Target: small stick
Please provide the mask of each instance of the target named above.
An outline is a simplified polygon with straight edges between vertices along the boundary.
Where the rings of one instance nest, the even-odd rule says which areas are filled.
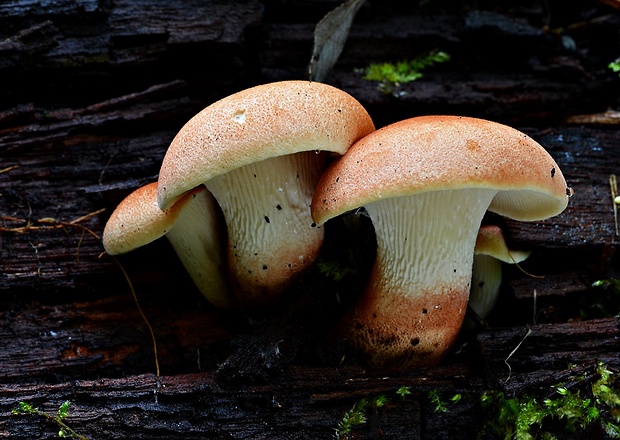
[[[507,362],[515,353],[518,350],[525,340],[532,332],[532,328],[528,325],[527,327],[528,329],[525,335],[517,345],[508,355],[503,362],[507,365],[509,372],[508,376],[505,380],[505,384],[510,380],[512,371],[511,365]],[[537,295],[537,292],[534,288],[533,295],[533,301],[534,299],[533,308],[533,325],[537,324],[536,323]]]
[[[7,168],[0,169],[0,174],[11,171],[11,170],[19,168],[19,166],[17,165],[12,165],[14,166],[5,167]]]
[[[530,326],[528,325],[527,327],[528,329],[526,334],[525,335],[517,345],[509,354],[504,361],[504,363],[508,366],[509,372],[508,376],[505,380],[505,384],[509,381],[511,377],[512,369],[508,361],[520,347],[528,336],[531,334],[532,330]]]
[[[520,271],[531,278],[543,279],[546,277],[543,275],[535,275],[528,272],[520,266],[520,264],[516,262],[516,261],[509,250],[508,252],[508,256],[509,255],[512,261]]]
[[[616,236],[620,236],[620,231],[618,221],[618,191],[616,175],[612,173],[609,178],[610,187],[612,203],[614,215],[615,230]]]

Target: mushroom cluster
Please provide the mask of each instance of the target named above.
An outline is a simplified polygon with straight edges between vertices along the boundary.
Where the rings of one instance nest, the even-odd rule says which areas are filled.
[[[336,216],[363,206],[372,220],[376,235],[377,252],[375,261],[366,289],[343,319],[340,331],[356,347],[367,354],[370,365],[380,368],[432,365],[438,363],[453,345],[463,322],[470,292],[475,244],[483,216],[489,211],[520,221],[542,220],[561,213],[567,205],[570,192],[557,164],[543,148],[527,135],[505,125],[475,118],[451,116],[423,116],[396,122],[375,131],[354,144],[347,153],[328,167],[317,184],[312,204],[312,215],[319,226]]]
[[[122,202],[109,219],[102,241],[108,254],[124,253],[166,235],[200,291],[218,308],[243,308],[267,305],[287,291],[292,280],[316,260],[324,238],[323,225],[332,218],[363,207],[371,219],[376,238],[376,258],[365,289],[345,315],[337,330],[367,356],[369,365],[380,368],[434,365],[446,356],[461,329],[469,299],[479,315],[486,317],[495,300],[501,279],[498,262],[518,263],[529,253],[509,251],[498,227],[480,227],[487,211],[521,221],[537,221],[557,215],[566,208],[571,193],[558,166],[544,148],[522,132],[502,124],[476,118],[452,116],[422,116],[399,121],[376,130],[365,108],[349,94],[326,84],[303,81],[283,81],[250,88],[213,103],[188,121],[173,140],[163,159],[158,181],[137,190]],[[329,153],[337,157],[328,164]]]
[[[209,301],[220,307],[253,307],[265,305],[284,293],[292,280],[316,259],[325,233],[311,218],[310,205],[315,185],[326,163],[326,153],[344,154],[353,143],[374,130],[373,122],[364,107],[346,92],[322,83],[305,81],[282,81],[257,86],[236,93],[211,104],[188,121],[174,138],[164,157],[157,182],[137,190],[119,205],[108,221],[103,236],[103,244],[109,255],[126,252],[164,235],[168,237],[196,285]],[[218,223],[218,215],[223,217],[223,226]]]

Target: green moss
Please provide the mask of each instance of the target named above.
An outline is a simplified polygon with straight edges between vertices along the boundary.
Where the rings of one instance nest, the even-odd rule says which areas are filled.
[[[508,398],[500,391],[488,391],[481,396],[481,405],[487,412],[485,428],[507,440],[556,439],[556,435],[546,428],[549,426],[559,426],[562,432],[584,432],[592,423],[599,423],[609,438],[620,438],[618,425],[620,421],[620,393],[615,387],[615,379],[612,373],[603,363],[599,363],[592,377],[584,376],[571,381],[571,385],[559,384],[552,387],[554,394],[550,397],[540,401],[534,397],[527,395]],[[575,388],[580,384],[591,382],[590,388]]]
[[[435,412],[449,412],[448,403],[442,398],[437,390],[432,390],[428,392],[428,397],[433,407]],[[451,403],[455,403],[462,399],[462,394],[456,394],[449,399]]]
[[[423,76],[423,71],[428,68],[436,64],[446,62],[450,60],[450,55],[444,52],[436,50],[422,56],[407,60],[403,60],[395,63],[374,63],[364,68],[359,70],[363,75],[363,79],[371,81],[378,81],[380,90],[391,93],[400,85],[417,80]]]
[[[362,398],[351,407],[343,416],[336,429],[335,439],[340,440],[354,438],[353,433],[354,428],[366,423],[367,419],[367,413],[372,410],[385,406],[389,400],[383,393],[371,398]],[[435,412],[448,412],[450,405],[459,402],[463,396],[459,393],[455,394],[446,400],[441,395],[438,390],[432,390],[427,393],[428,399],[434,407]],[[402,386],[395,391],[396,395],[403,399],[414,394],[409,386]]]
[[[65,438],[76,438],[82,440],[87,440],[86,437],[80,435],[65,423],[65,419],[69,416],[70,401],[65,401],[60,406],[57,411],[56,415],[49,414],[37,408],[26,402],[19,402],[18,406],[12,410],[12,414],[17,416],[20,415],[33,415],[42,417],[56,424],[59,428],[58,437]]]
[[[535,394],[550,397],[542,398],[526,394],[507,397],[504,392],[497,390],[490,390],[479,396],[483,425],[479,438],[485,438],[489,435],[507,440],[530,440],[539,439],[548,440],[562,438],[568,433],[575,433],[581,438],[593,427],[603,431],[608,438],[620,438],[620,392],[614,372],[603,363],[599,361],[593,371],[572,377],[567,382],[554,385],[548,389],[541,389]],[[354,438],[354,428],[366,423],[368,412],[385,405],[389,399],[382,394],[375,397],[364,398],[355,403],[344,415],[337,427],[335,438],[340,440]],[[437,413],[447,413],[457,403],[465,399],[475,399],[478,397],[469,395],[465,398],[460,392],[448,397],[436,390],[429,390],[426,394],[414,393],[410,387],[403,386],[394,391],[402,400],[413,395],[417,398],[427,398],[430,407]]]
[[[402,398],[404,398],[409,395],[412,394],[410,387],[406,386],[401,386],[396,392],[396,394],[400,396]]]
[[[343,264],[339,261],[333,260],[320,259],[317,263],[317,267],[320,273],[324,276],[331,281],[338,282],[343,280],[347,278],[347,277],[356,273],[355,269],[352,265],[348,264]]]
[[[364,398],[356,402],[351,409],[346,412],[338,424],[334,438],[340,440],[350,438],[353,428],[366,423],[367,419],[367,411],[382,407],[389,401],[385,395],[381,394],[372,398]]]
[[[594,282],[592,286],[595,288],[592,292],[588,292],[588,295],[583,297],[579,306],[579,312],[582,318],[587,319],[620,317],[620,280],[616,279],[606,279]]]

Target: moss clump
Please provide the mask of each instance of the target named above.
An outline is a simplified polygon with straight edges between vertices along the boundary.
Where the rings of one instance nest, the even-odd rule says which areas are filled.
[[[58,437],[63,438],[76,438],[82,440],[89,440],[85,437],[80,435],[65,423],[65,421],[69,415],[70,402],[65,400],[59,407],[55,415],[47,413],[37,408],[26,402],[19,402],[18,406],[12,410],[12,414],[16,416],[21,415],[33,415],[42,417],[56,424],[59,428]]]
[[[353,428],[366,423],[367,417],[367,411],[382,407],[389,401],[385,395],[381,394],[372,398],[363,398],[355,403],[343,416],[341,420],[339,421],[334,438],[340,440],[350,438]]]
[[[592,377],[585,375],[567,384],[559,384],[552,387],[554,391],[553,396],[542,400],[527,395],[508,398],[502,392],[492,391],[484,393],[481,397],[481,405],[487,412],[485,428],[505,439],[528,440],[540,438],[546,440],[559,438],[548,428],[552,426],[554,432],[583,433],[597,423],[609,438],[620,438],[620,392],[614,387],[615,381],[613,374],[603,363],[599,363]],[[590,388],[578,388],[579,384],[591,383]]]
[[[371,81],[377,81],[379,84],[379,89],[386,93],[393,93],[400,85],[420,79],[423,75],[424,70],[436,64],[444,63],[450,60],[450,55],[442,51],[435,50],[428,54],[407,60],[403,60],[395,63],[374,63],[358,71],[363,74],[363,79]]]

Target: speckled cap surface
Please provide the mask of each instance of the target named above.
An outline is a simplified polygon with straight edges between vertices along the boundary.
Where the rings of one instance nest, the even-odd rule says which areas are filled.
[[[340,214],[381,199],[437,190],[476,188],[494,189],[498,191],[488,210],[518,220],[541,220],[558,214],[566,208],[570,191],[557,164],[544,148],[524,133],[505,125],[481,119],[455,116],[423,116],[404,120],[381,128],[357,142],[325,171],[317,186],[312,203],[312,216],[319,225]]]
[[[283,81],[256,86],[236,93],[211,104],[187,122],[173,140],[163,160],[158,181],[158,204],[163,209],[167,208],[183,193],[216,176],[241,166],[273,157],[304,151],[329,151],[343,154],[357,140],[373,131],[374,127],[372,120],[361,104],[349,94],[339,89],[322,83],[305,81]]]

